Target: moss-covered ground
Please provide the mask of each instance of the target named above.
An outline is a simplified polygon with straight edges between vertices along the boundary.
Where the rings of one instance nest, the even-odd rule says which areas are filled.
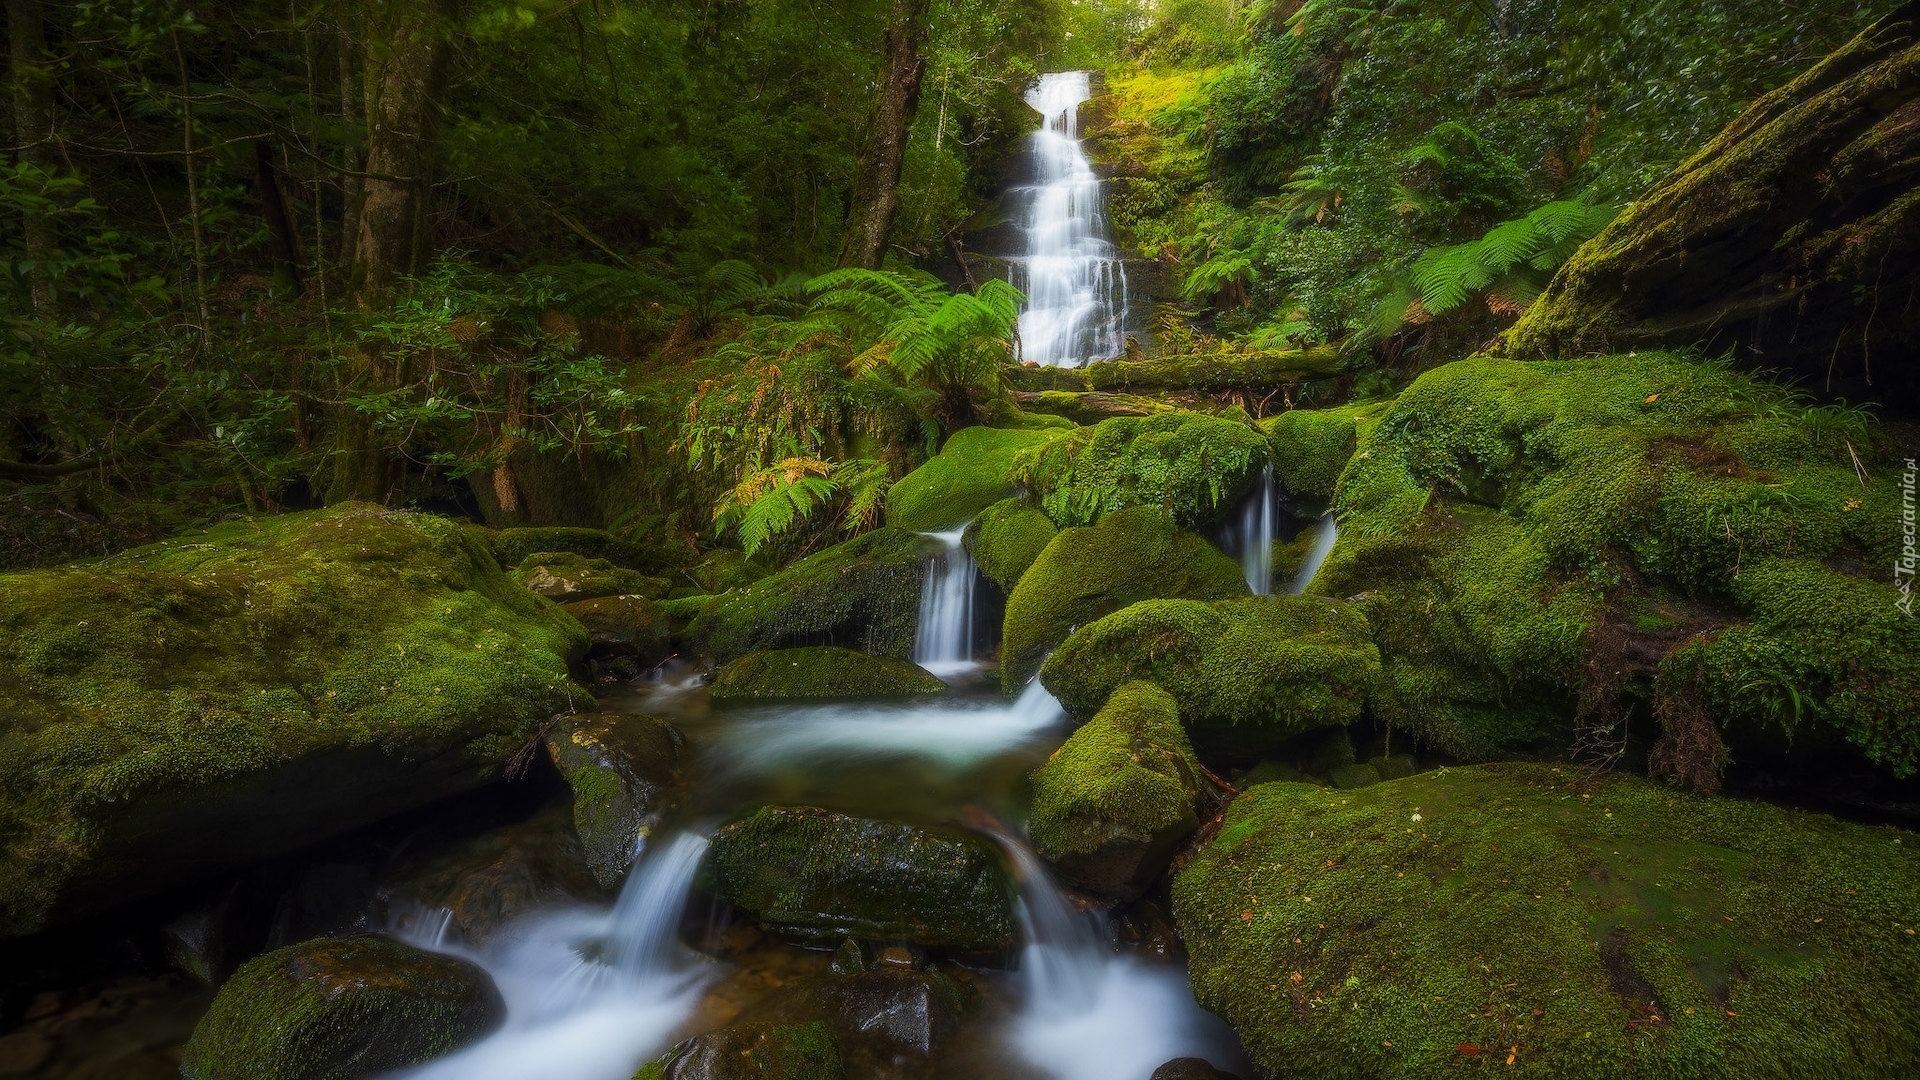
[[[909,661],[874,656],[834,645],[752,652],[721,667],[710,684],[710,699],[717,703],[809,699],[878,699],[911,697],[943,693],[948,688],[941,680]]]

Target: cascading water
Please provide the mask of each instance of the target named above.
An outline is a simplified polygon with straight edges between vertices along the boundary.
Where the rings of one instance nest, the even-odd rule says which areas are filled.
[[[1045,366],[1078,367],[1089,360],[1117,356],[1123,351],[1127,304],[1125,271],[1106,222],[1101,185],[1077,136],[1077,108],[1092,95],[1087,71],[1043,74],[1024,99],[1045,118],[1042,128],[1031,136],[1032,156],[1036,164],[1035,184],[1014,190],[1025,202],[1022,224],[1026,241],[1025,253],[1012,259],[1014,284],[1028,297],[1018,325],[1023,359]]]
[[[944,551],[929,562],[924,583],[912,660],[936,675],[958,674],[975,667],[972,648],[975,565],[962,540],[965,530],[963,526],[947,532],[923,534],[943,542]]]
[[[1337,539],[1337,528],[1333,514],[1329,512],[1321,517],[1311,528],[1316,529],[1313,545],[1290,586],[1288,592],[1295,595],[1303,594],[1330,553]]]
[[[1272,593],[1273,546],[1281,510],[1279,493],[1271,465],[1264,469],[1256,487],[1243,504],[1225,539],[1227,550],[1238,557],[1251,592],[1255,595],[1268,595]]]

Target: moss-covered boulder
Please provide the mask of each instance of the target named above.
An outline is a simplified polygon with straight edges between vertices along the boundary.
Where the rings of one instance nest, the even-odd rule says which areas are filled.
[[[1071,432],[1018,454],[1013,473],[1059,526],[1087,525],[1120,508],[1145,505],[1164,508],[1183,526],[1211,520],[1232,505],[1269,461],[1269,445],[1259,430],[1242,418],[1173,412],[1144,417],[1120,417]]]
[[[1248,590],[1240,567],[1202,537],[1178,528],[1169,513],[1153,505],[1112,512],[1094,526],[1064,529],[1050,541],[1008,597],[1003,632],[1002,683],[1010,689],[1021,687],[1032,677],[1047,654],[1077,627],[1145,599],[1172,597],[1212,600],[1246,595]]]
[[[667,720],[635,714],[595,713],[566,716],[546,734],[548,754],[573,791],[573,820],[591,871],[603,886],[614,887],[629,867],[642,840],[650,836],[679,779],[677,771],[685,749],[684,735]]]
[[[1043,684],[1076,716],[1093,715],[1119,687],[1134,679],[1148,679],[1173,695],[1189,734],[1203,749],[1245,758],[1315,728],[1345,726],[1358,719],[1381,669],[1365,618],[1350,605],[1319,597],[1261,596],[1214,602],[1159,600],[1140,602],[1081,627],[1050,657],[1040,673]]]
[[[1180,842],[1198,828],[1198,807],[1205,789],[1201,771],[1181,727],[1176,702],[1163,690],[1147,682],[1131,682],[1117,689],[1095,717],[1079,729],[1032,775],[1033,801],[1028,830],[1036,852],[1053,864],[1068,883],[1104,896],[1126,899],[1138,896],[1165,869]]]
[[[969,427],[954,433],[936,456],[895,483],[888,491],[886,506],[887,523],[893,527],[915,531],[941,531],[959,527],[993,503],[1014,493],[1015,487],[1011,474],[1015,457],[1023,450],[1047,443],[1059,434],[1058,430]]]
[[[1005,499],[990,506],[971,522],[965,537],[967,548],[982,572],[1009,593],[1059,530],[1049,517],[1030,503],[1020,499]]]
[[[506,1007],[486,972],[468,960],[425,951],[380,936],[314,940],[266,954],[242,965],[223,986],[188,1044],[181,1071],[188,1080],[354,1080],[431,1060],[477,1040],[504,1022]]]
[[[943,693],[948,686],[923,668],[908,661],[875,656],[835,646],[815,647],[760,651],[737,658],[720,668],[711,682],[710,697],[715,703],[810,699],[835,700],[906,698]]]
[[[490,781],[542,721],[581,696],[568,681],[569,663],[585,652],[585,633],[559,609],[512,583],[469,531],[445,519],[351,504],[334,509],[236,522],[85,565],[0,575],[0,833],[0,934],[26,933],[257,861]]]
[[[1092,425],[1111,418],[1125,416],[1144,416],[1177,410],[1177,406],[1152,398],[1120,393],[1056,390],[1016,392],[1014,396],[1018,405],[1029,412],[1058,416],[1079,425]]]
[[[703,591],[713,594],[723,593],[731,589],[746,586],[768,575],[768,570],[739,551],[725,548],[708,551],[686,573]]]
[[[1575,253],[1506,337],[1507,352],[1520,358],[1695,345],[1712,355],[1738,346],[1741,355],[1857,401],[1879,399],[1909,411],[1920,396],[1920,308],[1904,302],[1920,285],[1920,127],[1912,119],[1920,97],[1920,4],[1906,2],[1795,80],[1763,96]]]
[[[657,600],[665,596],[670,586],[666,580],[647,576],[617,565],[605,559],[587,557],[568,552],[537,552],[527,556],[512,573],[512,577],[526,588],[557,603],[566,603],[618,595],[630,595]]]
[[[640,668],[651,668],[671,655],[670,617],[660,603],[637,595],[615,595],[566,603],[561,606],[589,632],[591,643],[588,658],[601,660],[630,656]]]
[[[1295,498],[1324,505],[1331,502],[1338,479],[1356,448],[1356,426],[1354,418],[1343,411],[1289,410],[1264,421],[1261,426],[1269,439],[1276,478],[1282,489]]]
[[[520,567],[530,556],[541,553],[569,553],[591,559],[603,559],[616,566],[642,572],[656,572],[663,569],[663,557],[669,553],[656,551],[641,543],[621,538],[603,530],[587,528],[552,526],[504,528],[490,533],[488,542],[503,567]]]
[[[1005,949],[1013,941],[1012,890],[991,844],[971,833],[855,817],[810,807],[770,807],[721,828],[714,835],[701,879],[715,896],[756,915],[764,926],[806,940],[832,943],[846,937],[974,951]]]
[[[684,633],[690,652],[724,662],[754,651],[823,644],[840,645],[876,655],[905,659],[911,652],[917,626],[919,599],[926,562],[938,548],[937,542],[899,529],[880,528],[803,559],[790,567],[706,602]]]
[[[1833,744],[1900,774],[1920,767],[1920,722],[1905,703],[1920,699],[1920,623],[1901,614],[1890,576],[1873,571],[1896,558],[1899,452],[1871,421],[1849,410],[1809,406],[1784,391],[1720,366],[1670,353],[1554,361],[1461,360],[1421,375],[1367,434],[1338,488],[1339,539],[1312,589],[1358,599],[1381,653],[1383,672],[1372,708],[1394,727],[1459,757],[1486,759],[1535,742],[1564,748],[1576,713],[1603,724],[1637,698],[1662,718],[1666,774],[1712,777],[1723,734],[1736,750],[1784,728],[1801,744]]]
[[[1253,786],[1232,803],[1217,834],[1174,881],[1175,914],[1192,955],[1191,981],[1199,1002],[1230,1022],[1263,1072],[1302,1078],[1423,1078],[1486,1069],[1532,1077],[1896,1078],[1920,1067],[1920,836],[1751,802],[1687,795],[1618,773],[1590,780],[1570,769],[1510,764],[1452,769],[1346,792],[1286,783]]]
[[[748,1020],[724,1026],[683,1041],[637,1071],[633,1080],[840,1080],[847,1075],[832,1030],[822,1021],[787,1024]]]

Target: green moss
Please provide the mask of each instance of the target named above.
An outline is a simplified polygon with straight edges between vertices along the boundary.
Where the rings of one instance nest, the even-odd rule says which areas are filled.
[[[585,652],[585,633],[558,608],[512,583],[465,528],[443,519],[352,504],[334,509],[235,522],[90,564],[0,576],[0,750],[10,765],[0,777],[0,934],[37,930],[54,914],[71,919],[182,884],[184,875],[244,864],[487,781],[543,720],[585,698],[568,680],[569,661]]]
[[[470,961],[419,949],[377,936],[317,940],[272,952],[243,964],[223,986],[188,1043],[181,1071],[188,1080],[349,1080],[425,1062],[475,1041],[503,1022],[507,1008],[485,972]]]
[[[1176,411],[1177,406],[1152,398],[1119,393],[1043,390],[1019,395],[1022,405],[1031,412],[1042,413],[1069,421],[1068,425],[1091,425],[1118,416],[1144,416],[1164,412]]]
[[[1242,420],[1171,411],[1147,417],[1116,417],[1021,452],[1014,465],[1014,477],[1036,497],[1049,516],[1061,526],[1092,524],[1114,510],[1141,505],[1164,507],[1183,526],[1211,520],[1232,503],[1270,459],[1267,442],[1257,429]]]
[[[973,427],[954,432],[938,455],[894,484],[887,493],[887,524],[912,531],[941,531],[961,526],[988,506],[1014,492],[1011,470],[1017,453],[1048,442],[1060,433],[1057,429],[1010,429]]]
[[[593,559],[604,559],[616,566],[636,571],[656,572],[669,564],[663,560],[664,553],[656,552],[641,544],[615,536],[603,530],[571,527],[522,527],[501,529],[491,533],[490,542],[495,555],[503,567],[519,567],[528,557],[537,553],[562,552]]]
[[[1920,1069],[1920,937],[1920,836],[1750,802],[1685,795],[1618,773],[1591,781],[1542,766],[1516,764],[1452,769],[1345,792],[1292,784],[1254,786],[1232,803],[1217,834],[1173,884],[1175,913],[1192,955],[1191,980],[1199,1002],[1229,1020],[1262,1071],[1304,1078],[1422,1078],[1491,1068],[1504,1074],[1574,1080],[1621,1077],[1897,1078]]]
[[[1152,600],[1135,604],[1079,628],[1045,663],[1040,678],[1070,712],[1083,717],[1102,707],[1112,693],[1132,679],[1148,679],[1173,695],[1189,733],[1203,749],[1218,748],[1240,755],[1260,751],[1317,727],[1344,726],[1358,719],[1380,669],[1377,651],[1369,639],[1367,621],[1355,609],[1337,601],[1297,596],[1260,596],[1206,603],[1188,600]]]
[[[1148,682],[1132,682],[1116,690],[1102,710],[1072,735],[1032,777],[1034,796],[1028,827],[1036,852],[1057,866],[1071,884],[1101,892],[1123,892],[1143,887],[1165,867],[1176,843],[1198,826],[1196,811],[1202,789],[1201,772],[1179,722],[1177,706],[1169,694]]]
[[[1347,359],[1335,348],[1317,347],[1301,350],[1253,350],[1169,355],[1137,360],[1097,361],[1078,368],[1020,368],[1009,373],[1014,385],[1023,390],[1087,391],[1174,390],[1205,392],[1267,388],[1337,375],[1347,369]]]
[[[718,671],[711,684],[710,695],[715,703],[802,699],[876,699],[908,697],[943,693],[947,688],[943,682],[912,662],[875,656],[840,647],[820,646],[753,652],[729,662]]]
[[[563,605],[563,609],[580,623],[594,639],[596,650],[611,646],[629,648],[650,666],[664,660],[671,651],[669,641],[671,618],[664,605],[636,595],[618,595],[571,602]]]
[[[910,654],[916,629],[919,597],[930,541],[899,529],[882,528],[808,557],[781,571],[707,602],[685,633],[692,651],[724,662],[753,651],[816,644],[836,644],[902,660]]]
[[[589,868],[602,887],[614,888],[632,863],[639,841],[650,836],[679,778],[677,770],[684,748],[684,737],[671,723],[654,717],[615,713],[590,713],[565,717],[544,737],[549,756],[573,792],[572,820]]]
[[[1353,418],[1338,411],[1289,410],[1265,421],[1261,425],[1270,441],[1277,480],[1286,492],[1296,498],[1323,504],[1331,502],[1338,479],[1356,448],[1356,426]]]
[[[1046,653],[1065,639],[1073,629],[1142,600],[1169,597],[1211,600],[1247,595],[1247,587],[1239,566],[1199,536],[1178,529],[1169,513],[1154,505],[1118,510],[1091,527],[1063,529],[1045,548],[1008,597],[1003,634],[1002,681],[1010,690],[1024,685],[1038,669]]]
[[[623,595],[639,596],[651,600],[665,596],[669,588],[667,580],[647,576],[600,558],[590,558],[567,552],[536,552],[527,556],[511,574],[513,579],[532,591],[560,603]]]
[[[1021,499],[1005,499],[987,508],[971,524],[966,535],[966,543],[970,553],[983,573],[1005,590],[1010,591],[1058,531],[1050,517]]]
[[[710,551],[704,554],[696,565],[685,573],[706,593],[717,594],[748,585],[766,576],[767,570],[737,550],[723,548]]]
[[[853,817],[815,808],[769,807],[720,829],[713,837],[702,880],[717,897],[757,915],[763,925],[804,939],[830,943],[849,937],[978,951],[1005,948],[1013,938],[1012,891],[991,845],[972,833]]]

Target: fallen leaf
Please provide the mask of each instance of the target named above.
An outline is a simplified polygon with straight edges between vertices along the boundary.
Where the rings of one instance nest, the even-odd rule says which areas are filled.
[[[1512,1066],[1515,1062],[1517,1054],[1517,1045],[1510,1048],[1505,1061],[1506,1066]]]
[[[1645,403],[1653,403],[1661,396],[1657,393],[1648,395],[1645,399]]]
[[[1243,921],[1250,921],[1253,916],[1253,912],[1249,910],[1241,912],[1241,917]]]
[[[1469,1043],[1463,1043],[1458,1045],[1457,1050],[1460,1054],[1467,1055],[1476,1055],[1481,1052],[1481,1048],[1476,1045]]]

